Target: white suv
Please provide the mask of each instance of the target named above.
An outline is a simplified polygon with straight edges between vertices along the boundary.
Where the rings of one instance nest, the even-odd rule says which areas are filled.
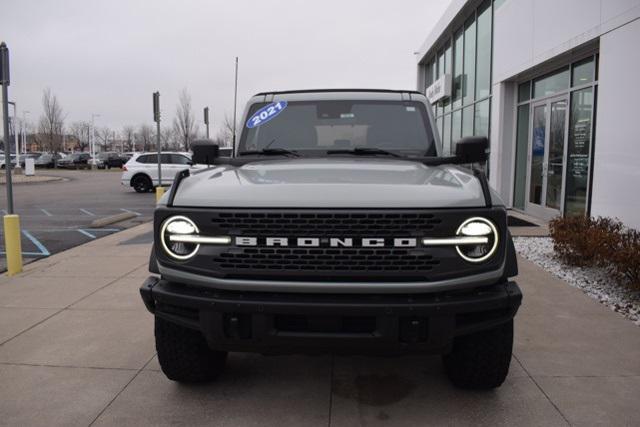
[[[121,179],[122,185],[131,186],[136,192],[143,193],[153,190],[158,184],[158,172],[157,153],[148,152],[135,154],[123,167],[123,173]],[[191,154],[184,152],[161,152],[161,161],[162,185],[171,185],[177,172],[192,167]]]

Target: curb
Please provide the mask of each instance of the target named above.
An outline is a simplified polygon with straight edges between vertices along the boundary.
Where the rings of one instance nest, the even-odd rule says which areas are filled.
[[[12,180],[12,185],[31,185],[51,183],[54,182],[67,181],[68,179],[64,177],[55,177],[49,176],[48,179],[40,180],[28,181],[24,182],[16,181]],[[5,179],[4,178],[0,180],[0,186],[2,186],[6,185]]]
[[[124,212],[121,213],[102,218],[97,219],[91,222],[90,226],[94,228],[98,228],[133,218],[139,216],[132,212]]]

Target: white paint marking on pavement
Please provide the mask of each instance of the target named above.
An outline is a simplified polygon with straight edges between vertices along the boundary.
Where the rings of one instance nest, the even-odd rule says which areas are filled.
[[[79,210],[87,215],[91,216],[95,216],[95,214],[85,209],[80,208]]]
[[[36,238],[32,235],[26,230],[22,230],[23,235],[29,239],[37,248],[37,249],[41,251],[39,255],[47,256],[50,256],[50,253],[44,245]]]
[[[121,211],[134,214],[137,216],[141,216],[142,214],[138,212],[123,208],[120,208]]]
[[[40,209],[45,215],[50,216],[54,216],[51,213],[44,209]]]
[[[77,231],[84,235],[90,237],[88,238],[95,239],[96,237],[96,236],[83,229],[77,229]]]

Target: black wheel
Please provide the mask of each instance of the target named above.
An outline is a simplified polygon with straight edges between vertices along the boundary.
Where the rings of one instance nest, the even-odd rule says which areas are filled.
[[[132,181],[132,186],[136,192],[141,193],[145,193],[151,191],[153,187],[151,180],[148,176],[144,175],[136,175]]]
[[[513,337],[513,319],[507,323],[493,329],[455,338],[452,351],[443,357],[445,370],[449,378],[455,386],[467,389],[491,389],[500,386],[507,376],[512,355]]]
[[[170,380],[187,383],[211,381],[217,378],[223,371],[226,363],[227,353],[211,350],[200,332],[195,330],[185,328],[160,318],[155,317],[155,336],[158,359],[163,372]]]

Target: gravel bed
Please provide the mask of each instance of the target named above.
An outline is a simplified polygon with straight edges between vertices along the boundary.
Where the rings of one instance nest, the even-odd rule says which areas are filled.
[[[551,237],[515,237],[513,240],[518,253],[574,287],[579,288],[588,295],[634,322],[636,325],[640,326],[640,291],[635,291],[621,284],[616,283],[606,269],[594,267],[576,267],[565,264],[555,256]]]

